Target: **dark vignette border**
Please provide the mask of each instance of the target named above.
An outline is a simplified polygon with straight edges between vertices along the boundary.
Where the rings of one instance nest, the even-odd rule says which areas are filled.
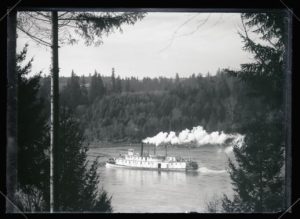
[[[12,10],[60,10],[64,9],[75,10],[94,10],[98,8],[102,8],[106,10],[113,9],[126,10],[130,9],[152,11],[187,11],[194,12],[198,11],[213,12],[230,12],[259,11],[282,9],[286,9],[286,6],[293,9],[294,13],[300,18],[299,11],[294,0],[254,0],[250,1],[242,0],[175,0],[140,0],[140,1],[126,0],[41,0],[4,0],[5,6],[1,8],[0,18],[6,13],[7,8],[11,8],[15,5],[17,6]],[[295,135],[297,122],[295,93],[296,93],[296,73],[299,67],[297,60],[299,52],[295,49],[300,47],[296,39],[300,39],[298,31],[300,21],[293,14],[289,13],[289,36],[288,56],[286,73],[286,106],[287,112],[286,119],[287,125],[286,129],[288,146],[286,151],[292,156],[288,156],[286,173],[287,177],[291,176],[292,181],[288,181],[287,186],[292,185],[292,190],[288,189],[287,194],[292,205],[299,197],[299,191],[296,186],[299,182],[296,177],[297,167],[296,162],[300,159],[297,159],[297,140]],[[7,111],[7,106],[14,107],[14,101],[10,106],[11,97],[15,95],[16,89],[13,88],[11,93],[7,88],[9,79],[14,84],[15,77],[7,74],[7,52],[9,52],[7,46],[7,16],[0,21],[1,31],[1,45],[0,49],[1,53],[0,95],[1,117],[0,123],[1,127],[0,131],[1,135],[1,149],[0,153],[1,157],[1,169],[0,173],[1,185],[1,191],[6,194],[6,174],[10,174],[6,170],[7,165],[6,162],[7,145],[8,143],[7,138],[8,130],[5,124],[9,115],[12,120],[16,119],[11,111]],[[280,212],[276,214],[262,214],[260,213],[246,214],[164,214],[160,216],[188,216],[221,217],[225,216],[232,217],[254,217],[261,216],[269,218],[278,218],[284,212]],[[148,216],[152,217],[159,214],[85,214],[84,217],[122,216],[135,216],[140,217]],[[83,214],[26,214],[27,218],[36,217],[51,217],[72,216],[79,217]],[[19,214],[5,214],[5,198],[1,195],[0,201],[1,219],[3,216],[10,217],[24,218],[24,216]],[[300,203],[297,203],[293,209],[293,215],[299,213]],[[16,135],[12,125],[11,134]],[[281,217],[284,218],[291,216],[291,214],[287,214]],[[292,93],[294,98],[289,98]]]

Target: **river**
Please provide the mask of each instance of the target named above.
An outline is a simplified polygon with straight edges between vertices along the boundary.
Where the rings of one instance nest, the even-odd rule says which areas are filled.
[[[127,153],[128,148],[134,148],[136,153],[141,151],[139,145],[120,145],[95,147],[88,149],[89,159],[94,159],[94,155],[100,155],[99,161],[101,165],[98,170],[100,174],[100,187],[103,187],[112,197],[113,212],[130,213],[158,213],[199,212],[205,212],[207,203],[211,200],[222,196],[223,194],[232,195],[232,188],[229,175],[226,170],[228,165],[228,155],[221,146],[213,145],[209,145],[188,149],[185,147],[169,147],[168,151],[168,155],[175,156],[180,156],[186,158],[191,158],[198,163],[199,167],[198,172],[169,172],[149,170],[134,170],[128,169],[106,168],[104,164],[108,158],[117,156],[121,153]],[[161,155],[165,155],[165,149],[158,147],[156,152]],[[153,147],[145,146],[143,150],[153,154]]]

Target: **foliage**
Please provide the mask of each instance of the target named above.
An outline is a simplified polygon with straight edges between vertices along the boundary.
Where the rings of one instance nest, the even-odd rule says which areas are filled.
[[[94,75],[92,76],[91,81],[89,88],[89,94],[88,92],[89,97],[89,101],[90,103],[94,102],[96,98],[97,98],[101,99],[105,94],[106,93],[106,89],[103,83],[103,81],[100,74],[99,74],[95,71]]]
[[[17,206],[23,211],[30,212],[49,211],[49,149],[49,128],[48,124],[50,115],[45,110],[45,104],[48,100],[44,101],[43,97],[49,98],[50,87],[48,77],[41,82],[39,74],[29,78],[27,74],[31,71],[31,60],[25,65],[23,64],[26,58],[27,45],[17,57],[18,89],[18,132],[18,179]],[[61,115],[59,135],[59,148],[57,162],[57,168],[58,185],[56,185],[56,191],[58,194],[57,204],[60,211],[87,211],[108,212],[112,212],[111,201],[111,197],[102,189],[98,188],[100,178],[97,172],[98,163],[96,159],[91,165],[88,161],[86,153],[88,149],[84,144],[83,133],[78,123],[71,113],[62,108]],[[69,91],[78,89],[78,86],[72,86],[78,84],[78,77],[73,73],[73,80],[67,84]]]
[[[27,52],[27,44],[23,49],[20,54],[17,55],[17,75],[18,79],[17,102],[17,122],[18,158],[17,166],[18,176],[18,189],[24,193],[28,193],[28,195],[35,193],[32,188],[43,191],[43,195],[47,197],[49,186],[48,188],[49,176],[49,160],[47,155],[49,144],[49,128],[47,124],[48,120],[47,116],[44,110],[44,103],[43,99],[39,97],[40,82],[40,73],[32,77],[28,77],[28,74],[31,70],[32,59],[24,65]]]
[[[47,209],[43,194],[40,189],[37,188],[33,186],[27,186],[26,191],[23,190],[19,188],[16,193],[16,204],[21,212],[38,212],[45,211],[45,209]]]
[[[111,33],[116,29],[122,31],[121,25],[126,24],[133,25],[139,20],[143,19],[146,13],[132,12],[114,13],[110,12],[104,13],[97,13],[85,12],[81,13],[75,15],[76,22],[75,23],[78,27],[78,31],[76,31],[80,36],[84,38],[87,45],[91,45],[93,43],[99,44],[102,43],[102,36],[106,34],[107,35]]]
[[[77,107],[79,105],[87,104],[88,100],[87,93],[85,86],[81,84],[80,79],[74,72],[73,70],[71,74],[70,80],[68,80],[66,85],[64,88],[63,92],[60,93],[60,104],[66,106],[67,106],[72,109]]]
[[[98,192],[99,176],[97,172],[98,164],[97,160],[93,161],[91,166],[87,158],[87,153],[88,147],[84,143],[84,137],[79,124],[71,113],[67,108],[61,108],[59,144],[61,146],[57,152],[56,169],[59,179],[57,180],[56,191],[57,198],[56,202],[58,207],[57,211],[62,211],[66,212],[70,211],[85,212],[95,211],[100,212],[112,212],[111,201],[111,196],[110,199],[105,191]]]
[[[122,25],[126,24],[129,25],[133,25],[139,20],[143,19],[146,13],[142,12],[91,12],[69,11],[68,12],[60,11],[58,14],[59,40],[58,38],[59,44],[75,44],[82,38],[86,45],[99,45],[103,43],[103,36],[107,36],[117,30],[122,32]],[[51,47],[51,26],[52,20],[51,12],[43,11],[23,11],[18,13],[17,26],[18,30],[33,40],[39,45],[47,46]]]
[[[106,140],[109,141],[124,141],[137,142],[148,136],[156,134],[161,131],[178,131],[195,126],[201,125],[209,131],[216,131],[235,132],[240,128],[241,120],[246,116],[244,106],[238,104],[239,100],[245,99],[248,88],[246,84],[238,80],[219,70],[215,76],[204,77],[200,75],[187,78],[168,79],[163,77],[150,79],[146,78],[139,80],[133,77],[124,79],[115,78],[117,84],[119,79],[121,86],[121,91],[116,92],[112,88],[112,81],[113,77],[101,77],[97,74],[84,78],[88,87],[88,96],[95,96],[86,104],[80,105],[79,98],[76,99],[75,107],[67,106],[75,111],[77,117],[84,128],[86,136],[90,141]],[[61,96],[67,95],[67,93],[72,91],[66,88],[72,79],[70,78],[62,78],[60,83],[67,84],[61,88]],[[97,82],[101,78],[101,83]]]
[[[206,203],[206,211],[209,213],[220,213],[222,212],[222,208],[221,204],[222,204],[221,200],[217,195],[213,195],[213,197],[209,199],[211,200]]]
[[[250,120],[241,120],[241,132],[246,134],[245,141],[241,148],[235,147],[234,149],[235,161],[229,159],[230,174],[234,188],[234,195],[232,200],[225,195],[222,202],[223,207],[226,212],[266,212],[279,211],[283,209],[284,197],[284,176],[283,172],[284,152],[283,99],[284,65],[284,55],[285,51],[284,46],[284,14],[280,12],[272,13],[250,13],[242,14],[242,20],[246,21],[244,26],[245,34],[240,34],[244,42],[244,49],[254,54],[254,62],[241,65],[241,70],[235,72],[231,71],[230,73],[249,85],[250,89],[245,100],[239,103],[245,106],[245,113]],[[246,29],[246,27],[260,36],[261,43],[252,41]]]
[[[211,78],[202,77],[188,78],[176,83],[170,79],[163,81],[159,81],[155,79],[141,80],[139,84],[154,84],[156,81],[164,86],[168,83],[169,88],[162,90],[155,90],[149,91],[149,87],[141,85],[138,92],[131,91],[129,92],[124,91],[120,93],[109,93],[102,98],[97,100],[88,107],[85,113],[80,116],[80,120],[85,128],[86,135],[90,140],[127,141],[136,142],[148,136],[154,135],[161,131],[180,131],[186,128],[192,128],[193,126],[202,125],[209,131],[221,130],[229,132],[237,129],[239,122],[239,118],[241,114],[238,110],[239,109],[234,99],[243,97],[243,92],[237,93],[236,90],[242,90],[243,85],[225,74],[219,72],[219,74]],[[125,80],[127,82],[132,80]]]
[[[106,193],[101,193],[98,201],[97,186],[99,180],[96,172],[97,168],[93,168],[89,169],[89,173],[86,172],[86,148],[82,146],[82,136],[79,128],[69,113],[67,118],[64,113],[61,121],[59,145],[55,145],[55,196],[55,210],[67,211],[71,210],[90,211],[96,210],[111,211],[110,201],[107,197]],[[46,115],[41,113],[43,106],[37,96],[39,88],[39,76],[27,80],[24,76],[30,70],[31,62],[23,68],[18,68],[19,73],[18,75],[19,89],[18,96],[20,99],[18,102],[18,159],[19,183],[22,190],[29,195],[30,190],[24,191],[24,188],[33,185],[44,191],[47,201],[49,194],[47,179],[49,175],[48,170],[49,158],[45,153],[48,149],[49,137],[47,132]],[[103,34],[107,35],[111,33],[116,29],[122,31],[121,24],[133,24],[144,17],[144,13],[132,12],[117,13],[77,12],[65,12],[59,14],[56,21],[60,30],[60,36],[64,36],[61,42],[75,43],[76,39],[67,30],[74,27],[73,31],[85,39],[86,45],[101,43]],[[58,42],[49,42],[50,37],[53,33],[51,26],[54,17],[51,16],[50,12],[22,12],[18,13],[17,28],[33,40],[39,44],[52,47],[54,56],[53,59],[57,58],[57,48]],[[62,99],[70,108],[74,108],[79,104],[84,104],[84,89],[81,90],[78,77],[72,72],[71,82],[67,84],[65,94]],[[26,48],[18,58],[21,61],[25,60]],[[58,102],[58,96],[54,96],[53,101],[55,107]],[[82,192],[88,192],[92,196],[87,196]],[[53,69],[59,69],[57,64]],[[54,107],[54,113],[59,110]],[[61,189],[64,184],[68,185]],[[38,93],[42,96],[43,92]],[[27,126],[32,125],[31,129]],[[79,103],[75,100],[79,99]],[[84,197],[90,199],[82,199]],[[84,208],[84,204],[88,207]]]

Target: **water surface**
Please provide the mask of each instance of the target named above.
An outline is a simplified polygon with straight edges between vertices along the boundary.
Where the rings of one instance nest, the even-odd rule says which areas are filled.
[[[220,197],[224,194],[231,195],[232,189],[229,175],[226,170],[227,167],[228,157],[221,146],[211,145],[188,149],[185,147],[173,147],[168,149],[168,155],[190,158],[198,162],[199,168],[198,172],[169,172],[150,170],[119,169],[117,168],[106,168],[104,164],[108,158],[117,156],[121,153],[127,153],[128,148],[134,148],[136,152],[140,152],[140,146],[119,145],[112,147],[111,145],[91,148],[87,154],[94,155],[100,155],[99,160],[101,164],[98,171],[99,171],[101,178],[100,186],[104,188],[112,197],[112,205],[115,212],[134,212],[138,213],[143,212],[188,212],[192,211],[199,212],[206,212],[206,203],[213,198]],[[153,155],[153,148],[145,145],[143,149]],[[157,154],[165,155],[165,148],[157,148]],[[94,159],[90,155],[89,159]]]

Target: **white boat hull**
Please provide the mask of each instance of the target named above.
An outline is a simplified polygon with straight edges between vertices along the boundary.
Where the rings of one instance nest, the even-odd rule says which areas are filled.
[[[114,164],[107,162],[106,163],[106,167],[109,168],[122,168],[129,169],[144,170],[148,170],[165,171],[187,171],[187,169],[185,168],[166,168],[150,167],[134,166],[130,166],[124,165]]]

